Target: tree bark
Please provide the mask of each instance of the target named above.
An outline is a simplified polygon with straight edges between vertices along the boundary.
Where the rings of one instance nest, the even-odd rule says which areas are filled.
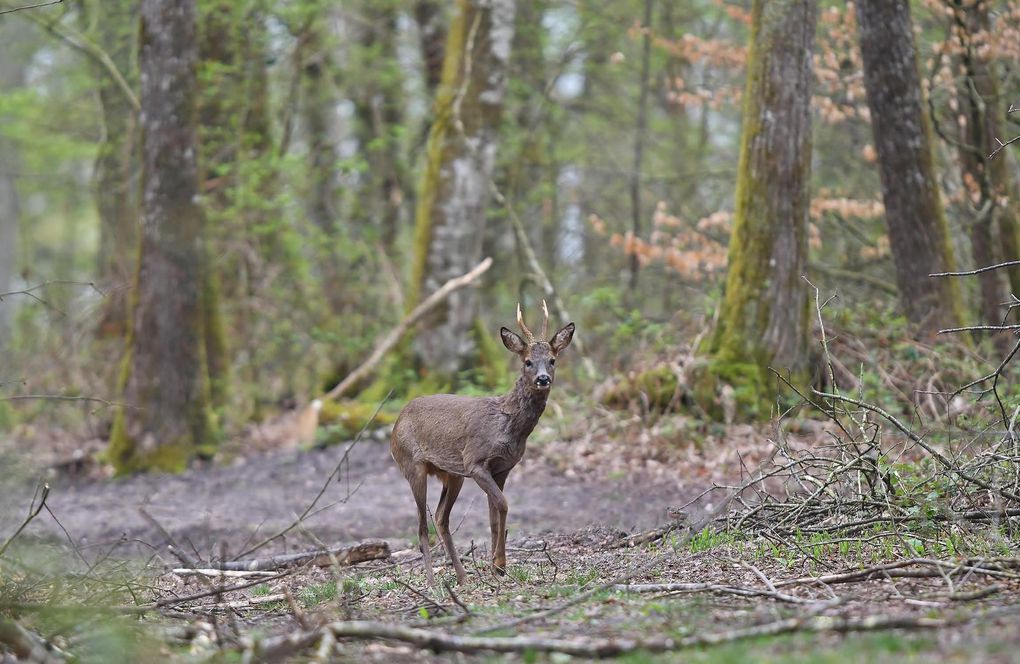
[[[433,0],[417,0],[414,5],[414,16],[418,27],[420,46],[424,69],[424,77],[429,98],[434,99],[442,77],[445,46],[447,40],[443,13],[442,4]]]
[[[653,0],[644,0],[644,18],[641,26],[644,32],[642,40],[641,77],[639,83],[639,100],[635,123],[635,136],[633,169],[630,177],[629,188],[631,208],[631,232],[635,238],[640,237],[643,215],[641,197],[643,158],[647,119],[652,32]],[[629,288],[632,293],[637,289],[640,265],[638,255],[634,252],[630,257],[629,267],[630,271]]]
[[[710,375],[735,387],[738,395],[754,395],[742,405],[751,409],[774,392],[767,368],[790,373],[795,382],[803,383],[807,374],[810,325],[806,283],[800,278],[806,271],[811,153],[811,122],[812,56],[817,8],[814,0],[755,0],[752,7],[752,32],[748,62],[733,230],[730,242],[725,294],[712,340]]]
[[[997,262],[993,232],[993,221],[998,203],[991,177],[988,146],[993,145],[999,124],[994,122],[998,101],[997,85],[990,70],[987,58],[980,55],[973,39],[975,33],[988,27],[986,6],[982,4],[965,5],[959,0],[955,0],[952,8],[957,38],[962,51],[955,59],[963,72],[963,78],[957,91],[960,117],[964,118],[963,124],[958,126],[957,151],[965,197],[964,206],[971,244],[972,256],[976,267],[988,266]],[[1001,305],[1005,298],[1001,281],[1003,275],[997,269],[977,274],[979,289],[979,323],[988,325],[1001,324],[1003,310]],[[1003,237],[1004,249],[1008,244],[1008,237]]]
[[[921,333],[932,333],[940,328],[961,325],[964,318],[962,301],[956,279],[929,279],[928,274],[953,270],[954,260],[946,220],[934,171],[930,122],[923,110],[916,52],[908,0],[859,0],[856,5],[867,95],[875,144],[878,155],[887,226],[903,311]]]
[[[416,305],[448,279],[464,273],[479,261],[496,148],[496,142],[505,91],[514,26],[514,0],[460,0],[447,40],[442,80],[435,103],[435,120],[429,135],[426,166],[419,192],[416,216],[414,255],[408,309]],[[470,289],[452,294],[446,306],[429,317],[422,331],[415,337],[414,350],[419,366],[426,367],[431,374],[454,380],[458,372],[473,367],[478,360],[476,340],[472,334],[477,312],[477,294]]]
[[[116,416],[108,453],[118,473],[155,469],[179,472],[199,449],[207,450],[214,440],[214,419],[211,412],[205,341],[204,295],[207,269],[203,242],[204,214],[198,203],[198,184],[196,122],[196,67],[198,58],[195,2],[179,0],[142,0],[140,41],[143,210],[140,259],[132,312],[129,346],[123,369],[123,403]]]
[[[989,155],[1003,135],[1007,110],[1011,101],[1000,93],[998,77],[994,66],[975,39],[980,33],[989,34],[995,29],[990,20],[987,2],[973,4],[956,1],[954,7],[956,21],[964,49],[963,61],[966,78],[961,95],[961,111],[968,119],[962,142],[968,146],[960,149],[961,165],[980,183],[982,198],[978,209],[990,204],[988,220],[991,245],[1001,247],[1001,256],[995,256],[993,260],[1014,261],[1020,259],[1020,190],[1010,172],[1009,161],[1005,155],[989,160]],[[983,305],[987,322],[1001,322],[1003,312],[1001,286],[996,282],[996,305],[992,316],[990,304]],[[1020,296],[1020,266],[1012,266],[1005,271],[1012,292]],[[982,290],[991,290],[992,283],[982,281]],[[975,256],[976,268],[988,265]],[[982,274],[998,280],[998,271]]]

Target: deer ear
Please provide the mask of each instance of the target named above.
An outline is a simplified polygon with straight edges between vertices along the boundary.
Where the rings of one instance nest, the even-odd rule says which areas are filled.
[[[504,346],[510,351],[518,354],[526,350],[526,345],[522,338],[512,331],[505,327],[501,327],[500,334]]]
[[[570,344],[575,330],[575,325],[571,322],[558,331],[549,342],[554,352],[558,354]]]

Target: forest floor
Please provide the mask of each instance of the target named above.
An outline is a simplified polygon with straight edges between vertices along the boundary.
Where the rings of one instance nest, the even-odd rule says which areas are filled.
[[[674,421],[633,427],[648,434],[621,447],[619,422],[595,437],[575,436],[556,425],[538,433],[525,461],[513,472],[506,488],[510,506],[507,575],[494,575],[488,564],[487,507],[482,493],[468,483],[454,510],[455,539],[469,573],[468,583],[458,587],[440,546],[435,548],[437,576],[448,586],[430,590],[416,546],[414,504],[381,436],[321,450],[282,449],[266,442],[176,476],[152,475],[110,480],[100,466],[69,462],[66,440],[33,450],[33,460],[6,458],[8,471],[0,482],[0,539],[5,539],[23,519],[36,487],[22,478],[48,465],[48,511],[29,525],[13,549],[26,560],[51,560],[60,549],[86,563],[84,578],[94,581],[104,569],[129,591],[104,591],[112,615],[129,612],[130,604],[164,602],[142,621],[116,622],[133,630],[131,661],[157,661],[170,653],[186,661],[225,660],[261,650],[279,661],[321,654],[319,661],[424,661],[468,658],[484,661],[506,656],[528,662],[621,653],[631,661],[999,661],[1020,661],[1020,570],[1007,561],[938,563],[888,545],[847,547],[839,541],[772,541],[712,531],[690,533],[686,525],[713,508],[711,495],[686,510],[685,522],[672,521],[675,511],[714,484],[738,481],[741,467],[765,456],[772,430],[737,426],[703,435],[699,446],[665,445],[686,423]],[[385,539],[392,556],[350,566],[307,566],[219,580],[181,570],[167,543],[200,561],[260,557],[370,539]],[[391,637],[347,640],[326,625],[369,630],[406,630]],[[110,661],[102,639],[88,638],[83,645],[69,637],[85,660]],[[810,446],[825,434],[824,428],[805,424],[799,442]],[[47,622],[40,613],[25,623],[45,635]],[[287,533],[248,554],[247,550],[284,529]],[[34,589],[0,585],[30,598]],[[848,570],[859,572],[845,579],[828,576]],[[430,505],[439,499],[433,484]]]

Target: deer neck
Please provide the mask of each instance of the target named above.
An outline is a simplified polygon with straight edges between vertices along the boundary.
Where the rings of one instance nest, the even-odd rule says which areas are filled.
[[[537,391],[530,388],[522,375],[517,381],[513,389],[504,396],[501,411],[510,417],[508,425],[510,432],[525,439],[532,432],[546,406],[549,391]]]

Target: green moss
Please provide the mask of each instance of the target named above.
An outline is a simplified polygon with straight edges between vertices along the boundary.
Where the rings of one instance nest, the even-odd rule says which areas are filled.
[[[131,438],[127,432],[124,412],[121,408],[116,414],[108,448],[104,453],[103,458],[113,464],[117,477],[141,471],[159,471],[177,473],[185,470],[195,451],[193,446],[187,442],[161,443],[144,452],[140,451],[136,441]]]
[[[378,403],[355,400],[343,400],[338,402],[334,401],[325,401],[319,414],[319,422],[324,432],[324,443],[329,443],[350,440],[360,432],[372,420],[372,416],[378,407]],[[390,426],[395,422],[398,412],[391,406],[386,408],[380,409],[373,422],[374,427]]]
[[[419,187],[415,219],[412,268],[409,292],[406,302],[409,311],[419,303],[432,239],[433,213],[440,183],[441,168],[446,160],[448,145],[448,136],[452,128],[454,101],[460,86],[463,53],[466,36],[468,7],[460,1],[448,33],[440,84],[434,105],[434,118],[429,135],[426,152],[426,164]]]
[[[602,399],[603,403],[608,406],[618,408],[624,408],[639,400],[643,402],[647,400],[648,407],[652,410],[664,411],[672,405],[677,391],[678,381],[676,374],[668,365],[663,364],[641,372],[618,382],[606,391]]]

